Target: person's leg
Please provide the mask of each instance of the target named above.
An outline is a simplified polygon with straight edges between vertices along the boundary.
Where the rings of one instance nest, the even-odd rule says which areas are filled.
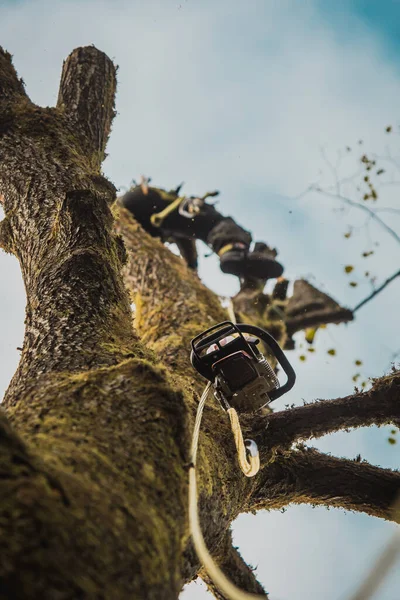
[[[172,239],[176,244],[182,257],[185,261],[188,267],[193,270],[197,272],[198,264],[198,258],[196,246],[196,239],[192,238],[177,236]]]
[[[276,253],[272,251],[256,251],[250,252],[251,234],[240,226],[230,217],[225,217],[210,204],[204,203],[199,212],[190,218],[180,215],[178,211],[173,212],[165,220],[162,226],[173,234],[177,233],[201,240],[207,244],[220,258],[221,269],[224,273],[231,274],[242,278],[247,277],[253,277],[261,279],[275,278],[280,276],[283,272],[283,268],[275,259]]]
[[[139,186],[129,192],[122,198],[121,202],[151,235],[165,239],[169,237],[176,237],[203,240],[220,258],[221,271],[241,277],[249,276],[262,279],[275,278],[282,274],[283,268],[275,259],[275,253],[269,253],[250,252],[251,234],[238,225],[231,217],[225,217],[210,204],[204,203],[200,211],[191,217],[182,216],[177,209],[166,216],[159,228],[153,226],[151,222],[151,216],[164,210],[168,205],[168,200],[163,195],[164,191],[149,187],[147,194],[143,194],[143,189]]]

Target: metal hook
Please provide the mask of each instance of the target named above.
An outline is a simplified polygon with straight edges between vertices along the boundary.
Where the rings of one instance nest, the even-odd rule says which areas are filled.
[[[245,439],[244,441],[246,449],[247,454],[252,457],[257,457],[259,453],[258,448],[258,447],[255,441],[250,439]]]

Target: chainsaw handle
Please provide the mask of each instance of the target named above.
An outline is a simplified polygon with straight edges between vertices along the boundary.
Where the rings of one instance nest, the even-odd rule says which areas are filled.
[[[238,326],[229,321],[224,321],[214,326],[207,330],[207,334],[204,338],[204,332],[195,337],[191,340],[192,351],[196,354],[201,350],[206,347],[211,345],[214,341],[220,338],[225,337],[233,333],[238,333],[243,337],[241,332]]]
[[[201,375],[210,381],[214,380],[213,373],[211,365],[203,364],[200,356],[200,352],[218,340],[235,333],[239,335],[247,345],[249,349],[253,354],[255,359],[258,359],[253,350],[244,337],[244,333],[251,334],[263,341],[277,359],[287,377],[285,384],[278,388],[270,391],[268,394],[271,401],[276,400],[291,389],[295,383],[296,377],[294,370],[279,345],[271,334],[259,327],[243,323],[235,324],[229,321],[225,321],[215,325],[206,331],[193,338],[191,342],[192,349],[190,359],[193,366]]]
[[[274,401],[292,389],[296,380],[296,375],[294,370],[281,348],[273,336],[266,331],[256,326],[245,324],[237,324],[236,327],[242,332],[252,334],[262,340],[271,350],[276,357],[287,377],[286,383],[282,386],[274,390],[271,390],[268,394],[271,400]]]
[[[229,321],[225,321],[215,325],[206,331],[201,333],[191,340],[191,348],[190,360],[194,368],[204,377],[210,381],[214,381],[215,376],[213,373],[211,365],[204,365],[200,356],[201,351],[210,346],[216,341],[218,346],[218,340],[236,333],[243,340],[244,344],[247,344],[246,340],[237,325]],[[255,360],[257,358],[253,349],[249,346],[249,350],[253,355]]]

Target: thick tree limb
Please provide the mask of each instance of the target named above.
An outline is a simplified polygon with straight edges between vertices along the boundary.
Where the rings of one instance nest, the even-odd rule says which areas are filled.
[[[64,62],[63,67],[58,97],[57,108],[65,113],[73,123],[83,131],[88,145],[87,152],[94,155],[94,161],[99,168],[105,157],[105,150],[111,128],[111,123],[115,115],[114,102],[116,87],[116,70],[114,65],[108,57],[93,46],[76,48]]]
[[[251,510],[268,509],[279,509],[291,504],[307,504],[341,508],[351,511],[362,512],[372,516],[399,522],[398,516],[393,513],[392,507],[400,492],[400,472],[373,466],[367,463],[332,457],[311,449],[304,448],[285,453],[278,453],[272,463],[261,472],[257,487],[249,504]]]
[[[180,396],[171,392],[162,372],[139,360],[130,359],[118,366],[76,375],[42,376],[36,388],[7,412],[13,424],[29,444],[29,448],[0,416],[0,598],[41,598],[45,599],[112,598],[120,600],[132,597],[156,600],[175,600],[181,585],[180,555],[185,528],[185,411]],[[168,502],[172,489],[174,501]]]
[[[221,545],[216,556],[213,557],[223,572],[237,587],[246,592],[260,595],[268,599],[268,597],[262,585],[258,582],[253,569],[246,564],[238,550],[233,545],[231,532],[229,531],[225,539]],[[204,569],[200,571],[199,575],[206,584],[209,590],[217,600],[227,600],[225,595],[222,594],[208,575]]]
[[[20,261],[27,295],[25,340],[20,364],[7,395],[7,402],[18,395],[19,384],[50,370],[73,370],[115,363],[131,353],[138,343],[131,329],[131,315],[128,298],[120,274],[125,254],[122,242],[112,231],[113,221],[109,208],[115,193],[114,187],[98,174],[99,156],[94,163],[84,154],[87,143],[86,129],[56,109],[43,109],[26,103],[15,106],[9,115],[0,114],[0,192],[4,197],[3,205],[6,217],[1,226],[1,243],[6,250],[15,254]],[[102,91],[110,93],[115,87],[115,74],[101,52],[89,48],[89,65],[85,62],[86,48],[74,55],[74,67],[82,76],[74,86],[72,97],[77,96],[92,98],[90,89],[91,76],[84,76],[87,69],[98,77],[105,73],[104,63],[108,65],[109,82],[105,82],[89,106],[93,112],[97,103],[109,101],[108,112],[101,108],[102,115],[97,124],[105,129],[101,137],[105,144],[109,131],[113,98],[104,98]],[[69,76],[63,80],[63,93],[68,99],[68,82],[73,72],[68,70]],[[100,66],[96,71],[96,56]]]
[[[189,359],[191,338],[208,326],[227,319],[227,313],[215,295],[201,283],[196,273],[189,269],[181,258],[172,254],[161,242],[147,234],[127,210],[118,207],[117,232],[122,234],[128,251],[128,262],[125,268],[125,281],[136,306],[135,326],[144,341],[149,344],[170,367],[177,370],[187,372],[189,379],[193,380],[195,373],[192,369]],[[170,282],[180,282],[174,285]]]
[[[247,277],[241,280],[240,290],[233,299],[233,304],[236,312],[248,315],[251,314],[255,317],[263,318],[266,309],[272,302],[272,298],[268,295],[263,293],[263,291],[267,282],[267,279],[258,279],[251,277]],[[272,253],[276,258],[277,252],[269,247],[264,243],[258,241],[255,245],[254,250],[262,254],[265,253],[270,258]]]
[[[383,425],[391,423],[400,426],[400,371],[377,380],[369,391],[359,392],[347,397],[334,400],[318,401],[304,406],[277,412],[252,421],[252,431],[256,437],[263,460],[267,460],[271,453],[278,448],[282,450],[289,449],[292,444],[299,441],[322,437],[327,434],[346,429],[375,425]]]
[[[321,311],[312,311],[292,318],[288,318],[286,322],[288,330],[292,334],[298,331],[312,327],[316,327],[321,325],[346,323],[354,319],[351,309],[342,308],[341,310],[335,311],[331,311],[327,310],[322,313]]]

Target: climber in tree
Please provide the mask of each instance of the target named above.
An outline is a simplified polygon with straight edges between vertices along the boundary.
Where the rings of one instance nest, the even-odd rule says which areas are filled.
[[[131,212],[135,218],[149,234],[162,240],[175,242],[189,267],[193,269],[197,269],[197,254],[195,242],[196,238],[206,243],[220,258],[220,267],[223,272],[243,278],[267,279],[280,277],[284,269],[275,259],[277,252],[269,249],[263,244],[263,251],[250,250],[251,234],[238,225],[231,217],[226,217],[219,213],[212,204],[206,202],[207,198],[217,196],[218,192],[207,193],[202,197],[187,197],[179,195],[181,186],[168,192],[159,188],[149,186],[150,180],[143,177],[138,185],[134,185],[121,199],[121,204]]]

